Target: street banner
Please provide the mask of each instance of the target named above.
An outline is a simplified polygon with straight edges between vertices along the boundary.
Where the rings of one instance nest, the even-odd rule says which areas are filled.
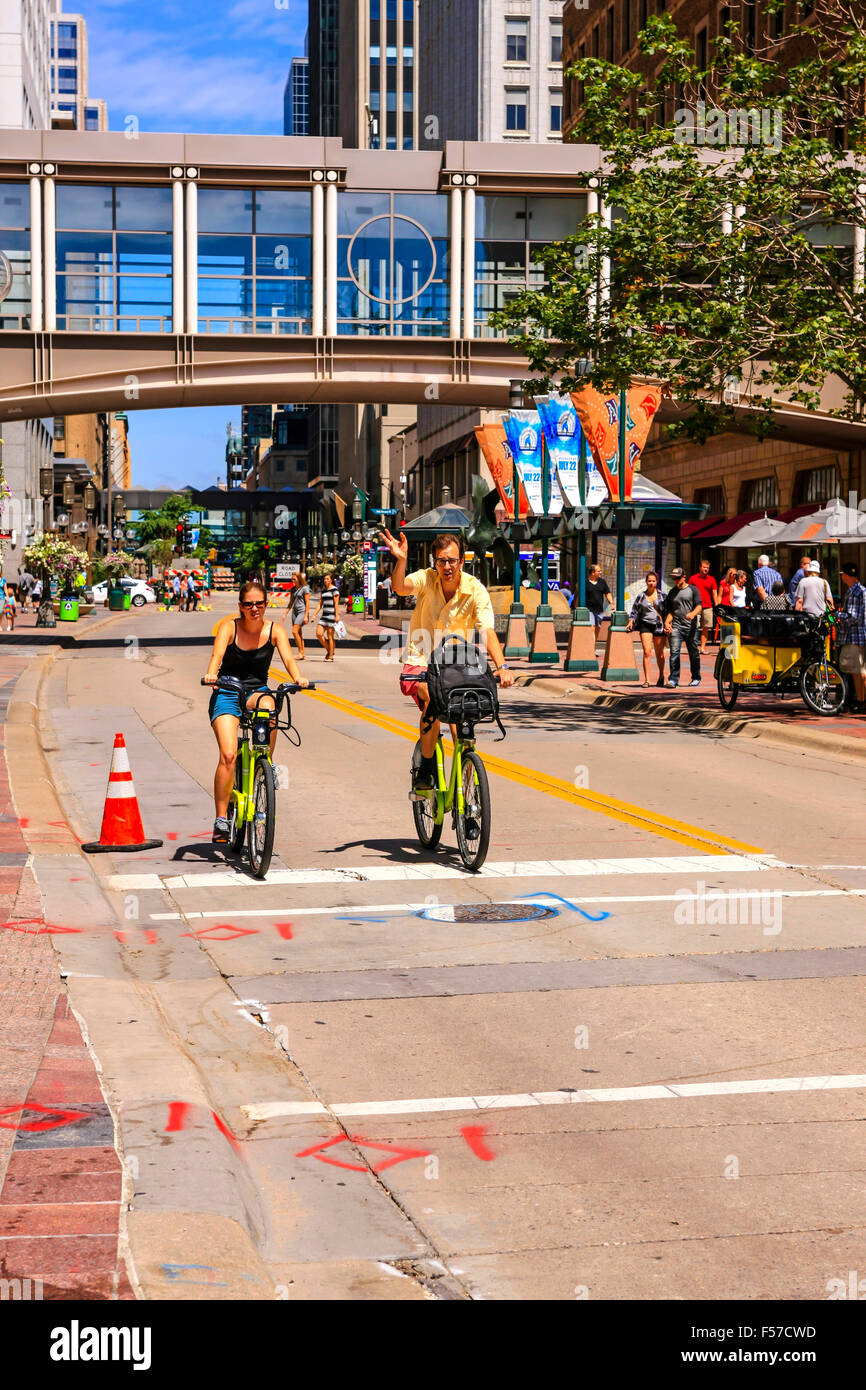
[[[548,515],[556,515],[562,511],[563,499],[554,469],[544,447],[544,437],[539,416],[537,410],[516,410],[503,417],[503,423],[511,450],[532,511],[536,515],[544,515],[542,483],[542,467],[548,466],[550,482],[549,492]]]
[[[506,519],[514,521],[513,490],[513,457],[502,425],[490,424],[475,427],[475,435],[492,477],[499,496],[506,510]],[[523,518],[529,513],[529,505],[524,487],[520,483],[519,517]]]
[[[377,586],[377,552],[373,551],[370,555],[364,555],[364,595],[366,600],[371,603],[375,602]]]
[[[585,466],[581,461],[582,429],[575,409],[569,398],[551,392],[549,396],[537,398],[536,403],[544,431],[548,452],[566,503],[569,507],[596,506],[608,500],[608,491],[594,461],[591,451],[587,447]],[[585,467],[585,500],[581,502],[580,491],[581,467]]]
[[[626,393],[626,460],[619,459],[619,413],[620,393],[602,394],[588,386],[570,395],[596,464],[609,491],[611,502],[631,502],[634,471],[639,470],[639,460],[647,439],[651,422],[661,400],[661,387],[633,386]]]

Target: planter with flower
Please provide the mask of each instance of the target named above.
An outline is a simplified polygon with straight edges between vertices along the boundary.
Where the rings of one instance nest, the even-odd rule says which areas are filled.
[[[123,551],[114,551],[107,554],[101,561],[101,567],[108,581],[108,606],[111,611],[123,611],[130,609],[130,594],[122,585],[122,579],[132,571],[134,557],[130,553]]]
[[[24,563],[42,579],[43,595],[37,617],[37,627],[54,627],[55,615],[51,592],[52,581],[56,581],[59,592],[59,615],[62,621],[77,621],[79,614],[79,606],[74,583],[75,577],[87,564],[87,555],[65,538],[45,533],[41,538],[24,550]]]

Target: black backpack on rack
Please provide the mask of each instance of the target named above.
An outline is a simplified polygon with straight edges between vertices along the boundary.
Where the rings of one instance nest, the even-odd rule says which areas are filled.
[[[438,719],[457,726],[461,737],[469,737],[463,730],[480,722],[496,722],[504,739],[505,731],[499,718],[498,684],[489,669],[486,650],[477,639],[469,643],[461,636],[448,635],[434,650],[428,663],[426,678],[430,699],[425,723],[428,728]]]

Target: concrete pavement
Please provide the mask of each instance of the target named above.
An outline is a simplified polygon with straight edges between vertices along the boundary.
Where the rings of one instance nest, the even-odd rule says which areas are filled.
[[[81,650],[57,653],[38,690],[41,742],[73,836],[97,834],[114,731],[125,732],[147,834],[164,838],[163,849],[134,856],[33,855],[49,919],[70,930],[51,938],[100,1067],[130,1185],[125,1233],[134,1278],[147,1298],[822,1298],[827,1280],[857,1266],[862,1221],[857,1133],[866,1097],[866,1050],[859,1005],[866,955],[863,769],[833,751],[792,750],[558,699],[531,688],[505,693],[506,744],[482,730],[478,744],[491,770],[494,833],[484,874],[463,873],[448,826],[439,852],[426,855],[415,842],[407,793],[414,715],[376,647],[348,644],[325,666],[311,644],[304,672],[323,687],[292,702],[301,749],[280,745],[288,789],[280,793],[274,870],[263,885],[209,842],[214,751],[201,686],[215,614],[116,614]]]

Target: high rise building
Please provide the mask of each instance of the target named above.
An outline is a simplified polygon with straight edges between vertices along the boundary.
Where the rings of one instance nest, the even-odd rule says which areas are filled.
[[[305,56],[293,58],[284,92],[284,135],[304,136],[310,133],[309,68],[309,59]]]
[[[49,63],[50,33],[50,0],[0,0],[0,128],[23,129],[50,129],[50,86]]]
[[[51,100],[51,122],[54,127],[88,130],[108,130],[106,102],[89,97],[89,68],[87,26],[82,15],[62,13],[62,0],[57,1],[50,18],[51,29],[50,72]]]
[[[310,135],[333,136],[340,134],[340,77],[339,66],[340,0],[309,0],[308,20]]]
[[[563,0],[487,0],[424,0],[420,13],[419,49],[424,58],[419,71],[420,86],[419,141],[421,148],[441,148],[445,140],[499,141],[544,143],[561,141],[563,92],[562,70]]]
[[[340,11],[339,53],[340,57],[340,133],[345,144],[356,148],[412,149],[418,147],[418,87],[417,40],[420,0],[342,0]]]

